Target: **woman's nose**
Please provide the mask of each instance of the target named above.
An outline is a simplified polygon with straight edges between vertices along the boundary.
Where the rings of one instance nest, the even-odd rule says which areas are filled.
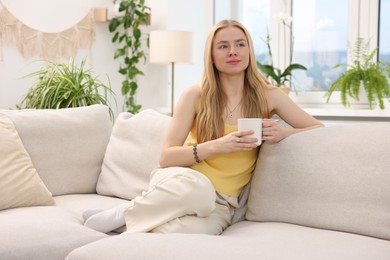
[[[234,46],[233,45],[230,49],[229,54],[229,56],[235,56],[236,55],[236,51]]]

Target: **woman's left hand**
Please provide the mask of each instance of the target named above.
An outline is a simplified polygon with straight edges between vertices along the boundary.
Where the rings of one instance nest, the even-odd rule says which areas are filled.
[[[280,141],[285,138],[285,129],[280,126],[278,122],[280,120],[268,119],[263,119],[262,126],[262,140],[264,141],[268,141],[274,143],[276,143]]]

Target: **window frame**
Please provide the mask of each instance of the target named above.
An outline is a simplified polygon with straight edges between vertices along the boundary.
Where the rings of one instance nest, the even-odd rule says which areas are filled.
[[[349,0],[348,5],[348,44],[354,43],[357,37],[361,37],[366,39],[370,39],[370,48],[372,49],[378,46],[379,32],[379,17],[380,13],[379,6],[379,0]],[[279,38],[278,29],[278,21],[271,18],[276,14],[281,13],[285,13],[292,16],[292,10],[293,0],[271,0],[270,17],[270,33],[273,39],[271,43],[271,48],[277,51],[273,52],[275,66],[281,68],[287,67],[284,61],[289,59],[291,52],[287,56],[286,60],[278,54],[283,52],[286,49],[290,51],[291,35],[288,35],[288,41],[284,41]],[[341,104],[339,96],[336,91],[327,104],[325,96],[326,91],[312,91],[300,92],[290,91],[290,96],[296,103],[305,108],[344,108]],[[214,7],[216,11],[221,9],[218,5],[223,3],[225,7],[229,6],[228,11],[229,13],[224,16],[219,15],[219,17],[226,18],[239,19],[242,15],[239,0],[214,0]],[[284,46],[284,42],[287,42],[288,46]],[[351,56],[346,58],[350,62]],[[215,12],[214,13],[214,22],[216,19]]]
[[[377,47],[378,43],[379,13],[379,0],[349,0],[348,17],[348,44],[353,44],[358,36],[366,39],[370,39],[369,45],[371,49]],[[306,92],[301,92],[297,93],[291,92],[290,96],[296,103],[305,108],[344,108],[341,103],[340,96],[336,90],[327,104],[325,97],[327,91],[308,91]],[[284,1],[277,0],[282,4],[291,5],[294,0]],[[352,63],[351,58],[348,54],[347,57],[348,63]]]

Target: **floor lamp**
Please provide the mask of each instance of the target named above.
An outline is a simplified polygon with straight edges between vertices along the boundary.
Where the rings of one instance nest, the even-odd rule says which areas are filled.
[[[175,63],[193,63],[193,32],[183,31],[162,30],[150,31],[149,50],[149,57],[151,63],[167,63],[171,64],[171,113],[173,116],[174,106],[174,69]]]

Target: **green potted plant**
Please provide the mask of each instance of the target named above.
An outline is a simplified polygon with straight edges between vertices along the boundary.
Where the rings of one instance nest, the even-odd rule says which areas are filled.
[[[148,40],[148,37],[143,39],[140,26],[147,24],[150,17],[150,8],[145,5],[145,0],[120,0],[119,5],[119,12],[121,16],[112,19],[109,24],[109,31],[114,34],[112,41],[114,43],[119,42],[120,46],[116,51],[113,59],[122,58],[122,63],[120,64],[119,73],[123,75],[125,78],[122,83],[121,91],[123,96],[125,97],[125,106],[128,112],[137,113],[141,109],[141,105],[137,104],[135,97],[138,87],[137,80],[139,76],[145,74],[139,69],[139,64],[141,61],[146,62],[146,55],[142,48],[142,40]]]
[[[257,65],[260,70],[271,82],[274,86],[280,87],[288,93],[290,88],[289,89],[288,82],[293,88],[292,79],[292,74],[293,70],[308,70],[305,66],[296,63],[292,63],[293,53],[293,40],[291,43],[290,53],[290,57],[289,62],[287,66],[283,71],[280,69],[274,66],[273,57],[270,43],[271,39],[269,34],[268,34],[265,41],[268,50],[269,64],[263,64],[257,61]],[[280,25],[279,29],[282,28],[283,39],[286,41],[287,39],[287,29],[291,34],[291,27],[292,17],[287,14],[281,13],[274,16],[274,17]],[[288,54],[286,48],[287,42],[284,42],[284,52],[285,64]]]
[[[111,118],[113,118],[113,114],[108,97],[113,95],[108,76],[108,84],[102,83],[93,73],[92,69],[84,69],[87,60],[83,59],[80,66],[75,65],[73,58],[70,58],[68,64],[62,63],[56,63],[49,61],[45,61],[45,65],[40,69],[25,76],[23,78],[35,77],[35,81],[22,101],[17,106],[18,109],[53,109],[86,106],[96,104],[103,104],[108,106]]]
[[[340,91],[341,103],[346,107],[350,106],[349,98],[358,101],[360,100],[362,91],[366,93],[365,96],[367,97],[369,108],[372,110],[377,101],[381,110],[385,108],[383,99],[385,98],[389,99],[390,95],[390,89],[389,82],[390,70],[389,63],[373,60],[377,52],[377,48],[375,48],[371,51],[369,51],[369,42],[364,40],[363,38],[357,38],[354,47],[350,52],[353,62],[352,64],[338,64],[333,68],[337,68],[343,66],[347,66],[347,70],[335,81],[331,85],[326,94],[328,103],[333,91]]]
[[[268,65],[269,64],[264,65],[257,61],[257,65],[258,67],[264,74],[267,78],[271,79],[272,84],[273,84],[278,87],[287,87],[287,82],[291,82],[292,74],[293,70],[306,70],[308,69],[304,66],[300,64],[294,63],[290,63],[283,71],[273,65],[272,54],[271,49],[269,43],[269,41],[267,41],[268,50],[270,59],[270,64]]]

